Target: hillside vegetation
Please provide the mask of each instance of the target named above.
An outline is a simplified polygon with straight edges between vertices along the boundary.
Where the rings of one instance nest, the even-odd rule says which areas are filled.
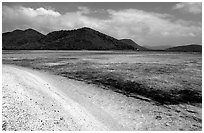
[[[131,40],[131,41],[127,42],[123,40],[119,40],[110,36],[109,36],[97,31],[90,28],[85,27],[80,29],[72,30],[67,30],[55,31],[51,32],[46,35],[44,35],[32,29],[24,30],[25,31],[20,30],[16,30],[12,32],[3,33],[3,50],[34,50],[32,49],[39,50],[139,50],[143,50],[147,49],[140,46]],[[135,43],[135,45],[131,44]]]

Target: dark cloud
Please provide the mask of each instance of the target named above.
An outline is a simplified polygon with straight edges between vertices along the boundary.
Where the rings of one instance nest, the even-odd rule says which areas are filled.
[[[200,2],[182,2],[184,3],[179,3],[174,6],[173,8],[174,10],[178,10],[189,13],[198,14],[202,13],[202,3]]]

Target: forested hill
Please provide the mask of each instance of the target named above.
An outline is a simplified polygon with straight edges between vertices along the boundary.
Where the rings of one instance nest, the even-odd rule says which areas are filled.
[[[3,50],[9,49],[14,50],[23,50],[27,49],[27,50],[31,49],[42,50],[145,50],[147,49],[140,46],[131,40],[132,41],[123,40],[119,40],[117,39],[90,28],[85,27],[83,28],[72,30],[67,30],[55,31],[51,32],[46,35],[44,35],[39,32],[32,29],[24,30],[25,31],[20,30],[16,30],[12,32],[3,33],[2,37],[3,39],[3,43],[2,41],[3,46]]]

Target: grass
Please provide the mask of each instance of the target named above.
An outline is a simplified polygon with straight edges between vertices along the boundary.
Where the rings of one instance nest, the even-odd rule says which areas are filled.
[[[73,79],[79,80],[106,87],[106,89],[110,89],[117,92],[125,95],[134,97],[140,95],[160,104],[176,104],[185,103],[195,105],[202,103],[202,61],[201,54],[191,53],[170,53],[154,52],[144,53],[140,52],[136,53],[126,52],[86,52],[56,52],[48,51],[48,53],[24,51],[22,55],[18,50],[18,54],[12,53],[11,55],[7,50],[7,53],[3,54],[3,63],[8,64],[14,64],[26,67],[43,70],[50,71],[56,74]]]

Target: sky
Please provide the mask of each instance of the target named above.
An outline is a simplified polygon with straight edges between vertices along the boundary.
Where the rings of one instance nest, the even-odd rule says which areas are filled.
[[[171,2],[144,2],[146,3],[138,2],[89,2],[85,3],[75,2],[60,2],[56,3],[50,2],[43,3],[39,2],[30,2],[26,3],[20,2],[2,2],[2,32],[8,32],[17,29],[26,30],[24,29],[32,28],[44,34],[58,30],[70,30],[85,27],[89,27],[118,39],[125,39],[123,38],[131,39],[140,45],[145,46],[150,48],[175,46],[195,43],[196,44],[202,44],[202,6],[201,2],[187,2],[183,3]]]

